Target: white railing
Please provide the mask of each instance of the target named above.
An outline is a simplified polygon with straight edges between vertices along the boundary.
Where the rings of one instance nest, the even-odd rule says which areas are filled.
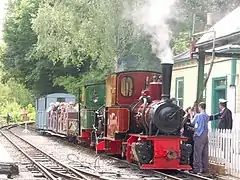
[[[238,129],[235,129],[231,130],[220,130],[210,131],[209,134],[209,150],[210,162],[217,164],[225,165],[226,173],[235,177],[239,177],[240,179],[240,130]]]

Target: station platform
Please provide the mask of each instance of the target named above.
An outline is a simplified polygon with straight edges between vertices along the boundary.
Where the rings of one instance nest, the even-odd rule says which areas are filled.
[[[11,177],[11,175],[17,175],[19,174],[19,170],[18,166],[13,160],[10,155],[5,149],[1,143],[0,145],[0,173],[1,177],[5,175],[8,175],[6,176]]]

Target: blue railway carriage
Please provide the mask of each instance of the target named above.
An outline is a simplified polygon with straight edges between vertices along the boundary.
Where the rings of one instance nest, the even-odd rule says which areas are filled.
[[[48,130],[48,113],[47,111],[50,106],[50,103],[63,102],[69,103],[71,100],[74,104],[76,102],[76,98],[74,95],[66,93],[52,93],[54,94],[50,94],[40,97],[36,102],[37,113],[36,116],[36,129],[39,130]]]

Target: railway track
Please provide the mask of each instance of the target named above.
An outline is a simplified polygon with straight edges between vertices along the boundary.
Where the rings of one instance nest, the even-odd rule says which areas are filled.
[[[210,177],[212,178],[204,176],[190,173],[186,171],[178,171],[180,170],[164,172],[155,170],[147,170],[152,173],[151,174],[151,175],[159,178],[163,180],[213,180],[217,178],[213,175],[210,175],[214,177]],[[113,160],[117,161],[120,163],[126,164],[126,168],[131,167],[138,168],[139,170],[139,166],[135,164],[129,162],[125,160],[122,160],[118,158],[112,156],[108,156],[104,154],[99,154],[99,157],[109,158]],[[83,148],[87,150],[91,150],[89,148],[82,146],[80,147]],[[69,145],[73,146],[73,144],[69,142],[65,142]],[[78,166],[76,165],[72,167],[74,168],[78,168]],[[78,161],[73,161],[73,163],[76,162]],[[80,164],[82,163],[80,162],[79,162]],[[153,180],[155,180],[154,178]]]
[[[29,171],[30,170],[37,175],[34,177],[42,178],[46,178],[52,180],[62,179],[79,180],[89,180],[93,178],[97,178],[100,179],[100,176],[86,172],[82,173],[69,166],[66,165],[58,161],[54,158],[47,154],[19,136],[8,130],[8,127],[6,130],[2,130],[0,131],[3,136],[30,160],[31,164],[28,167]]]
[[[36,168],[33,167],[34,171],[39,170],[38,174],[40,173],[48,179],[56,179],[60,177],[64,179],[90,179],[90,177],[94,179],[107,180],[124,180],[129,179],[133,180],[137,179],[154,180],[197,180],[213,180],[207,177],[191,174],[186,172],[179,171],[171,172],[166,172],[168,173],[153,170],[149,170],[147,174],[139,174],[139,176],[134,178],[129,175],[124,175],[120,173],[112,172],[105,172],[97,170],[93,167],[82,166],[82,162],[78,161],[72,161],[71,165],[65,165],[61,163],[52,157],[42,151],[27,141],[23,139],[9,130],[9,129],[13,127],[7,127],[5,131],[0,131],[3,135],[33,163]],[[138,169],[138,166],[134,164],[128,162],[117,158],[105,155],[99,155],[99,158],[103,157],[107,157],[120,163],[120,162],[126,164],[127,167],[131,168]],[[67,144],[73,146],[73,144],[69,143]],[[89,149],[85,147],[81,147],[84,148]]]
[[[184,171],[180,171],[176,170],[176,171],[163,172],[155,170],[149,170],[153,173],[157,175],[161,176],[166,180],[215,180],[212,178],[207,177],[200,175],[194,174]],[[139,167],[135,164],[133,164],[128,162],[124,160],[123,160],[113,157],[110,156],[110,158],[120,162],[125,163],[130,166],[132,166]]]
[[[148,180],[162,180],[164,176],[156,175],[154,172],[154,175],[150,174],[140,174],[136,177],[129,175],[124,175],[120,173],[112,172],[97,171],[96,169],[82,166],[81,164],[76,163],[71,166],[70,165],[66,165],[60,162],[51,156],[47,154],[29,142],[13,132],[9,129],[16,126],[9,126],[3,128],[0,132],[8,141],[12,144],[22,153],[28,158],[31,163],[27,162],[28,168],[34,174],[34,177],[39,178],[44,178],[52,180],[56,180],[59,178],[62,180],[68,179],[73,180],[83,180],[81,179],[88,180],[92,179],[109,180],[124,180],[128,179],[135,180],[143,179]]]

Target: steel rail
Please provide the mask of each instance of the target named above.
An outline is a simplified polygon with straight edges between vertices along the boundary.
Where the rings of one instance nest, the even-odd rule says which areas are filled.
[[[155,170],[151,170],[148,172],[151,172],[155,174],[157,177],[157,175],[161,178],[162,178],[170,180],[182,180],[186,179],[186,177],[184,178],[177,177],[173,175],[165,173]],[[191,178],[192,179],[212,180],[214,180],[213,179],[206,177],[189,173],[187,172],[182,171],[178,171],[178,175],[185,175]],[[111,156],[109,156],[105,154],[101,154],[100,157],[106,157],[115,160],[119,162],[121,162],[133,167],[140,167],[136,164],[130,163],[128,161],[119,159]],[[39,150],[39,151],[47,156],[53,160],[57,162],[58,162],[56,159],[43,152],[27,141],[19,136],[15,134],[11,131],[8,131],[17,137],[21,139],[33,147],[34,147]],[[68,169],[76,171],[80,173],[80,171],[82,176],[84,174],[89,175],[89,172],[86,171],[82,169],[77,168],[73,166],[70,167],[65,165]],[[102,180],[109,180],[109,178],[105,177],[101,177],[101,176],[95,173],[91,173],[91,176],[96,178],[100,178]],[[81,146],[81,147],[87,150],[95,151],[91,149],[83,146]],[[63,164],[59,162],[60,166],[61,165]],[[67,142],[68,144],[70,143],[68,142]]]
[[[164,179],[165,180],[184,180],[187,178],[183,178],[177,177],[173,175],[165,173],[155,170],[150,170],[148,171],[154,173],[153,175],[155,174],[157,176]],[[136,164],[131,163],[125,160],[120,159],[115,157],[109,156],[105,154],[99,154],[100,157],[111,158],[109,159],[115,160],[119,162],[123,163],[132,167],[134,167],[138,168],[140,167]],[[196,175],[189,173],[187,173],[182,171],[178,171],[178,174],[185,175],[192,177],[195,179],[209,180],[213,180],[212,179],[202,176]],[[80,145],[82,149],[89,150],[94,151],[94,150]],[[73,166],[71,166],[75,169],[81,171],[80,169],[76,168]],[[68,142],[65,143],[72,145],[70,146],[73,146],[74,145]],[[109,180],[107,177],[106,179],[102,179],[105,180]]]
[[[195,174],[194,174],[187,172],[180,172],[183,174],[194,177],[195,178],[205,180],[214,180],[211,178],[202,176]]]
[[[35,146],[28,141],[24,139],[18,135],[12,132],[13,131],[7,131],[9,132],[29,145],[40,152],[41,153],[46,156],[50,159],[54,161],[56,163],[72,172],[74,174],[80,177],[81,177],[86,180],[89,180],[89,178],[88,178],[83,174],[77,171],[71,167],[68,166],[62,163],[53,157],[48,154],[44,152],[40,149]]]
[[[170,179],[173,180],[184,180],[184,179],[168,174],[155,170],[149,170],[155,174],[160,175],[160,177],[164,178],[165,180],[166,178],[170,180]],[[108,156],[106,157],[109,157],[114,160],[121,162],[134,167],[138,167],[138,168],[140,167],[136,164],[131,163],[125,160],[122,160],[114,157]]]
[[[209,180],[213,180],[213,179],[206,177],[200,175],[194,174],[191,173],[178,170],[178,174],[180,175],[184,175],[192,177],[196,179]],[[153,172],[162,176],[175,180],[182,180],[185,178],[180,178],[173,175],[172,175],[165,173],[155,170],[150,170]],[[114,157],[108,156],[106,157],[110,157],[110,158],[115,160],[118,161],[125,163],[132,166],[139,167],[138,165],[130,163],[127,161],[116,158]]]
[[[30,161],[34,163],[45,176],[51,180],[57,180],[57,178],[56,178],[47,170],[39,163],[37,162],[26,153],[17,145],[4,133],[2,132],[4,131],[0,130],[1,134],[14,146],[27,157]]]
[[[47,170],[53,174],[57,175],[58,176],[73,180],[79,180],[79,178],[72,176],[70,176],[66,174],[59,172],[56,171],[50,168],[46,167],[45,167]]]

